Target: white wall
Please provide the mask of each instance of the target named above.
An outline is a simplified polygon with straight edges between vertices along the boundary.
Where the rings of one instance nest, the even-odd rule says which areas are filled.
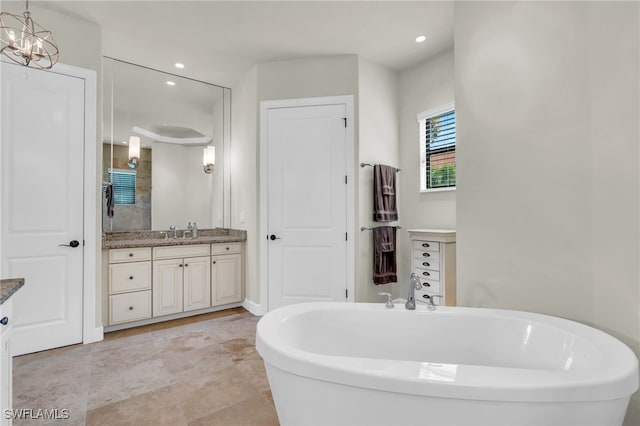
[[[232,87],[232,95],[231,148],[230,165],[233,172],[231,182],[231,228],[247,230],[247,239],[245,247],[245,297],[249,300],[260,304],[260,294],[258,275],[258,191],[258,175],[257,160],[258,156],[257,135],[257,64]]]
[[[457,195],[458,301],[460,305],[506,308],[540,312],[581,321],[613,334],[640,354],[640,275],[639,266],[640,248],[639,99],[639,3],[464,2],[456,4],[455,52],[456,74],[456,107],[458,119],[458,184]],[[640,424],[640,399],[634,395],[625,424]]]
[[[359,136],[358,163],[362,162],[371,164],[380,163],[400,168],[399,151],[399,127],[398,74],[395,72],[361,58],[358,62],[358,75],[359,111],[358,120]],[[356,254],[356,302],[375,302],[383,299],[377,293],[381,291],[397,293],[398,284],[373,285],[373,237],[371,231],[359,231],[360,226],[374,227],[388,224],[373,221],[373,169],[369,167],[360,168],[358,164],[356,169],[359,178],[357,199]],[[399,207],[399,223],[403,225],[405,212]],[[397,193],[397,202],[398,208],[403,197],[400,189]],[[405,175],[401,172],[397,175],[398,183],[402,182]],[[404,231],[398,231],[398,237]],[[399,283],[403,282],[399,275]]]
[[[400,104],[400,166],[402,170],[399,181],[402,196],[400,206],[402,212],[401,223],[404,229],[399,235],[398,245],[400,296],[405,297],[408,290],[408,278],[411,271],[411,247],[407,229],[425,228],[456,229],[456,191],[420,193],[420,159],[419,132],[417,118],[417,114],[454,102],[454,52],[451,48],[401,73],[399,82]]]

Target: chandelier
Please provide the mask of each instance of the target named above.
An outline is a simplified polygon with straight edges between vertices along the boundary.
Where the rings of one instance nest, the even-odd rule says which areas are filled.
[[[26,9],[22,16],[5,12],[0,12],[0,53],[13,61],[21,65],[41,69],[50,69],[58,60],[59,54],[59,50],[53,37],[51,31],[46,30],[38,24],[34,22],[28,9],[30,1],[26,0]]]

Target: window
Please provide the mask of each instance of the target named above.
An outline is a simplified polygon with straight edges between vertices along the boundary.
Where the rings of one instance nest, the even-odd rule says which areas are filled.
[[[136,171],[109,169],[109,181],[113,184],[114,205],[134,205],[136,198]]]
[[[421,182],[420,187],[421,191],[427,191],[447,189],[455,189],[456,185],[456,121],[454,104],[419,114],[418,119],[420,131],[421,173]]]

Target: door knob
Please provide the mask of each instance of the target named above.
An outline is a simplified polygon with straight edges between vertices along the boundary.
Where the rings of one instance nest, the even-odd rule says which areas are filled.
[[[276,237],[273,233],[272,235],[270,235],[269,239],[273,241],[273,240],[280,239],[280,237]]]
[[[68,243],[70,244],[59,244],[59,246],[70,247],[75,248],[79,246],[80,245],[79,241],[75,240],[73,240]]]

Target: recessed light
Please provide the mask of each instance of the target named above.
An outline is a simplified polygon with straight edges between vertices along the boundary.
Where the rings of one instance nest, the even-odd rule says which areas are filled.
[[[177,84],[173,81],[166,81],[166,84],[170,86],[174,86]]]
[[[175,63],[175,67],[181,69],[183,69],[185,67],[184,64],[180,63]]]
[[[415,40],[417,43],[421,43],[425,41],[426,40],[426,36],[422,35],[418,36],[417,36]]]

